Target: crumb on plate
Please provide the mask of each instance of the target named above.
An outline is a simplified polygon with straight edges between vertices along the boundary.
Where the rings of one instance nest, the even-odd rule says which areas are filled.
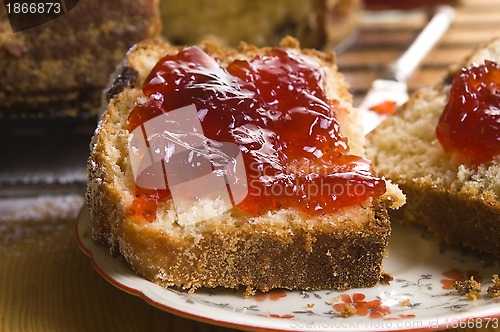
[[[401,301],[400,304],[403,307],[407,307],[411,306],[411,303],[409,299],[405,299]]]
[[[481,283],[475,280],[473,276],[468,280],[454,282],[453,287],[460,293],[458,294],[464,295],[471,300],[476,300],[479,296],[480,298],[481,288]]]
[[[392,275],[390,273],[382,271],[379,281],[380,284],[389,285],[394,279]]]
[[[493,284],[488,287],[487,292],[489,296],[493,298],[500,297],[500,279],[499,275],[495,274],[494,276],[493,274],[492,280]]]
[[[350,304],[347,304],[342,308],[340,312],[340,316],[343,318],[347,318],[355,315],[356,313],[356,308],[352,303],[348,303]]]

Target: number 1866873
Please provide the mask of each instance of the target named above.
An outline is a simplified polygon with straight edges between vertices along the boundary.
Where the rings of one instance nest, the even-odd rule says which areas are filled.
[[[62,12],[61,3],[57,2],[27,2],[19,3],[6,3],[5,6],[8,14],[58,14]]]

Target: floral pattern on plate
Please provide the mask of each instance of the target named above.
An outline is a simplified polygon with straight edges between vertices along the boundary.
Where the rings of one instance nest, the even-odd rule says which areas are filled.
[[[254,296],[244,297],[244,290],[212,289],[199,289],[193,294],[174,288],[165,289],[134,274],[121,259],[109,255],[108,249],[91,240],[89,213],[82,209],[77,224],[77,239],[82,250],[89,256],[94,267],[106,280],[123,290],[141,297],[149,303],[166,311],[214,324],[236,328],[297,331],[364,331],[432,329],[464,327],[475,318],[481,318],[482,327],[500,327],[500,298],[489,298],[486,292],[492,275],[500,273],[498,262],[488,261],[473,254],[467,254],[455,249],[443,248],[417,228],[410,226],[395,225],[389,246],[389,255],[384,264],[384,269],[393,274],[394,280],[388,285],[378,285],[372,288],[356,289],[340,292],[330,290],[316,291],[301,291],[275,290],[268,293],[257,292]],[[469,279],[470,275],[483,282],[481,298],[472,301],[458,294],[452,287],[453,281]]]

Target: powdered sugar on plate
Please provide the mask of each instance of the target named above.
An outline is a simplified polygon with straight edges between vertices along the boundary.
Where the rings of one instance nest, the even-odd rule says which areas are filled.
[[[70,195],[50,196],[43,196],[28,198],[10,198],[0,200],[0,249],[5,253],[15,254],[17,251],[16,247],[27,242],[36,242],[42,245],[45,239],[51,238],[52,236],[60,234],[63,230],[68,228],[68,223],[73,223],[77,216],[83,204],[84,200],[83,195],[71,194]]]

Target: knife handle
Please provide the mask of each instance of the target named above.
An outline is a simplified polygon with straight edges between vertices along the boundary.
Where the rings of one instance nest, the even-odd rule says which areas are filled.
[[[395,79],[401,82],[406,82],[423,59],[427,54],[435,45],[452,23],[454,15],[454,9],[448,5],[440,5],[436,10],[434,15],[410,46],[398,59],[390,64],[382,77],[386,79]]]

